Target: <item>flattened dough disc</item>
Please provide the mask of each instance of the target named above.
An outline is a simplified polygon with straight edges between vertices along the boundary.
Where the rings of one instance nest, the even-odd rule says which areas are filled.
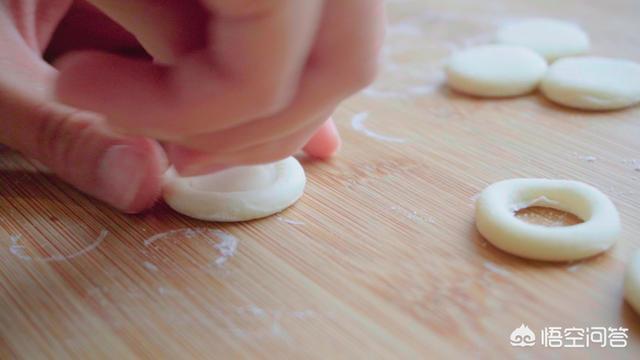
[[[640,102],[640,64],[628,60],[599,57],[574,57],[561,59],[551,65],[541,84],[541,91],[548,98],[557,103],[570,107],[587,110],[613,110],[628,107]]]
[[[544,18],[534,18],[503,26],[498,31],[496,35],[496,41],[499,43],[524,46],[537,52],[549,61],[553,61],[562,57],[579,55],[587,52],[590,47],[590,41],[588,35],[578,26],[572,23],[559,20]]]
[[[454,54],[447,65],[447,81],[450,87],[458,91],[472,95],[484,97],[506,97],[526,94],[534,90],[543,76],[547,68],[547,63],[540,55],[525,47],[506,45],[485,45],[470,48]]]
[[[295,203],[303,195],[306,179],[303,168],[294,157],[289,158],[270,164],[238,167],[207,175],[192,177],[180,177],[172,167],[166,174],[163,192],[164,199],[171,208],[185,215],[202,220],[224,222],[245,221],[265,217],[281,211]]]
[[[637,250],[632,257],[627,266],[625,275],[624,286],[624,294],[625,298],[635,311],[640,315],[640,250]]]

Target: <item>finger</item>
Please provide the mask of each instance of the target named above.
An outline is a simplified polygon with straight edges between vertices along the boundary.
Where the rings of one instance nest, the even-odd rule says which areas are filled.
[[[21,2],[8,3],[10,11],[2,11],[6,4],[0,2],[0,43],[4,45],[0,63],[0,142],[20,151],[43,164],[64,180],[81,190],[125,211],[136,212],[152,204],[160,194],[160,176],[166,166],[166,158],[157,143],[149,140],[116,137],[103,129],[97,115],[80,112],[54,103],[50,96],[56,74],[55,70],[42,60],[40,53],[71,1],[50,1],[46,5],[36,2],[30,6],[19,6]]]
[[[338,103],[347,97],[365,87],[373,81],[377,72],[378,54],[384,32],[384,14],[382,2],[370,0],[354,0],[350,1],[330,1],[325,9],[325,16],[317,37],[317,41],[308,64],[296,97],[289,108],[272,116],[259,119],[224,130],[175,140],[180,144],[202,152],[231,152],[282,138],[305,128],[318,127],[326,120],[320,114],[336,107]]]
[[[106,114],[113,124],[130,132],[153,136],[166,140],[174,140],[198,133],[216,131],[234,126],[260,116],[271,115],[289,104],[298,84],[301,71],[306,62],[309,49],[312,45],[321,11],[320,0],[276,0],[264,2],[272,5],[258,11],[250,8],[245,12],[238,8],[234,0],[207,3],[217,16],[211,23],[208,48],[192,52],[181,57],[170,67],[98,53],[78,53],[58,63],[61,74],[57,84],[56,93],[61,100],[69,104]]]
[[[170,161],[182,176],[194,176],[219,171],[233,166],[246,165],[252,165],[277,161],[293,154],[312,142],[311,149],[304,149],[313,156],[316,154],[320,157],[328,157],[337,151],[340,141],[332,121],[327,119],[329,112],[322,115],[326,123],[319,129],[307,128],[277,140],[248,147],[241,150],[227,153],[207,153],[193,150],[173,144],[167,146],[167,151]]]
[[[157,63],[170,64],[175,62],[178,56],[185,54],[204,47],[206,43],[206,24],[209,19],[207,11],[202,7],[198,1],[164,1],[160,2],[156,0],[89,0],[92,4],[134,35],[138,41]]]
[[[85,1],[75,1],[55,29],[52,37],[46,48],[44,56],[49,62],[54,61],[61,55],[75,50],[86,49],[98,49],[112,53],[125,54],[132,57],[149,58],[148,54],[133,35],[94,6]],[[47,6],[54,7],[48,0]]]
[[[35,104],[22,97],[3,96],[0,100],[0,112],[4,115],[0,125],[0,141],[42,163],[62,179],[80,190],[101,200],[123,211],[132,213],[141,211],[153,205],[160,195],[161,176],[167,166],[166,158],[162,150],[156,142],[140,138],[119,138],[109,133],[100,126],[97,115],[79,112],[55,104],[41,105]]]
[[[321,128],[316,131],[316,132],[303,148],[304,151],[310,156],[322,159],[326,159],[331,157],[341,148],[341,139],[334,121],[330,117]]]

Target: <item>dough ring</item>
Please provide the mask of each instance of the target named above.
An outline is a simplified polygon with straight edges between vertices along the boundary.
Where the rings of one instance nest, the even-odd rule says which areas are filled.
[[[169,169],[165,175],[165,182],[163,188],[163,198],[170,207],[185,215],[202,220],[223,222],[244,221],[265,217],[281,211],[292,205],[302,196],[306,181],[304,170],[298,161],[293,156],[271,164],[231,168],[214,174],[191,177],[180,177],[173,168]]]
[[[638,249],[632,257],[628,265],[627,266],[624,283],[624,291],[625,297],[627,301],[640,316],[640,251]]]
[[[481,192],[476,204],[476,225],[480,233],[495,246],[512,254],[531,259],[551,261],[566,261],[582,259],[607,250],[615,241],[621,227],[617,210],[608,197],[592,186],[576,181],[540,179],[511,179],[494,183]],[[515,212],[531,206],[544,206],[572,213],[585,221],[576,225],[560,227],[548,227],[527,223],[515,217]]]

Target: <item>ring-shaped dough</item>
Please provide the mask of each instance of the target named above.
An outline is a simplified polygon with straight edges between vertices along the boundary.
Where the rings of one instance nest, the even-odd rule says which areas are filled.
[[[525,47],[495,44],[472,47],[453,54],[446,67],[448,85],[455,90],[468,94],[483,97],[507,97],[527,94],[535,89],[547,70],[547,63],[539,54]]]
[[[476,204],[476,225],[480,233],[495,246],[512,254],[531,259],[551,261],[567,261],[585,258],[607,250],[615,241],[621,227],[617,210],[608,197],[595,188],[581,182],[566,180],[534,179],[511,179],[494,183],[481,192]],[[531,206],[544,206],[571,213],[581,218],[584,222],[576,225],[560,227],[549,227],[527,223],[515,217],[515,212]]]
[[[223,222],[244,221],[265,217],[281,211],[295,203],[303,195],[306,179],[303,168],[294,157],[289,158],[270,164],[238,167],[207,175],[191,177],[180,177],[172,167],[166,174],[163,189],[163,198],[170,207],[185,215],[202,220]]]
[[[625,297],[627,301],[640,316],[640,250],[638,250],[631,258],[626,270],[624,284],[624,291]]]

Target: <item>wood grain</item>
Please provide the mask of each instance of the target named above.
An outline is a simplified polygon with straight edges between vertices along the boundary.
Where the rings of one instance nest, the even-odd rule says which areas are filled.
[[[55,178],[39,171],[14,152],[0,151],[0,358],[187,358],[290,357],[321,358],[530,357],[567,357],[608,356],[635,359],[640,355],[640,318],[622,301],[622,276],[629,253],[640,246],[640,171],[640,118],[640,108],[601,113],[576,112],[553,105],[537,94],[506,100],[481,100],[458,95],[441,86],[443,61],[452,50],[488,41],[497,24],[531,16],[551,16],[578,21],[592,36],[594,53],[640,61],[639,3],[635,0],[587,1],[434,1],[388,1],[390,22],[383,72],[378,83],[340,107],[335,117],[346,142],[340,156],[325,163],[302,158],[309,180],[305,196],[295,207],[269,219],[239,224],[211,224],[184,218],[162,204],[141,215],[123,215],[77,192]],[[595,186],[610,196],[620,211],[624,229],[615,247],[605,254],[577,263],[552,264],[523,260],[497,250],[483,240],[474,228],[473,197],[489,183],[512,177],[545,177],[581,180]],[[578,327],[605,326],[630,328],[629,345],[624,349],[584,349],[514,348],[509,345],[509,333],[523,322],[536,331],[548,326]],[[224,238],[239,241],[234,256],[223,257],[219,245]],[[363,127],[351,126],[355,116]]]

